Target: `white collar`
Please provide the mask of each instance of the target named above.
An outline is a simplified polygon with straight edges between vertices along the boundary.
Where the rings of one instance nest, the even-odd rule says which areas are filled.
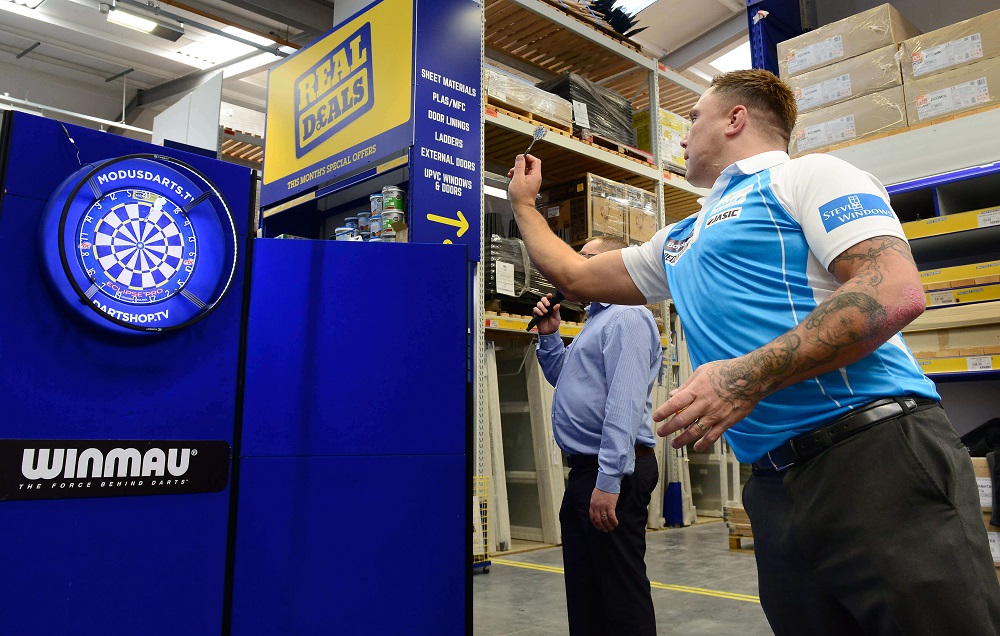
[[[790,159],[788,153],[783,151],[767,151],[740,160],[729,166],[724,170],[721,176],[732,176],[740,174],[745,175],[753,174],[776,166],[788,162]]]

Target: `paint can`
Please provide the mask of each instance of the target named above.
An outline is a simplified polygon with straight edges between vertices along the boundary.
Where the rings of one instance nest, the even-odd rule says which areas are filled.
[[[385,186],[382,190],[382,200],[383,210],[391,209],[396,210],[405,211],[405,193],[401,188],[393,186]]]
[[[356,232],[358,229],[358,216],[349,216],[344,219],[344,226],[353,228]]]
[[[405,214],[402,210],[392,209],[386,209],[382,215],[383,231],[392,228],[393,224],[399,222],[405,222]]]
[[[377,193],[370,195],[370,214],[373,215],[382,213],[384,208],[384,201],[382,193]]]
[[[345,226],[335,228],[334,239],[340,241],[347,241],[352,239],[355,235],[356,230],[354,228]]]
[[[389,226],[384,227],[380,239],[381,237],[382,242],[396,242],[397,232]]]
[[[370,224],[371,212],[359,212],[357,216],[358,222],[358,231],[363,234],[370,232]]]
[[[373,214],[370,219],[369,230],[372,237],[377,237],[382,235],[383,231],[383,214]]]

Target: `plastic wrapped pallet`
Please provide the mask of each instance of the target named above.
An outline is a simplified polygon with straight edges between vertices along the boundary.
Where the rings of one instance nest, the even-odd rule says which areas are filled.
[[[681,141],[686,135],[690,127],[690,120],[672,112],[661,108],[659,113],[662,136],[660,142],[660,153],[663,167],[671,167],[682,173],[685,169],[684,150],[681,145]],[[639,148],[646,151],[651,151],[651,135],[649,109],[645,108],[638,111],[633,115],[632,124],[635,130],[636,140]]]
[[[885,4],[832,23],[777,44],[779,76],[784,79],[889,45],[895,45],[922,33],[889,4]]]
[[[903,78],[907,82],[971,63],[1000,56],[1000,9],[903,41],[900,48]]]
[[[911,126],[997,103],[1000,98],[1000,56],[971,64],[904,83],[907,114]]]
[[[529,259],[523,242],[518,239],[507,239],[494,234],[487,238],[487,262],[485,293],[487,299],[497,298],[513,302],[523,307],[522,311],[530,311],[530,307],[535,305],[542,296],[556,291],[555,287],[539,273]],[[568,309],[581,312],[582,306],[578,302],[566,300],[561,304]]]
[[[541,121],[556,124],[560,126],[571,126],[573,122],[572,106],[567,100],[538,88],[527,82],[486,67],[485,72],[486,90],[490,101],[515,112],[530,113]]]
[[[549,187],[543,195],[547,202],[543,208],[553,231],[565,238],[567,233],[570,245],[580,246],[591,238],[607,235],[618,237],[628,243],[628,186],[590,173],[583,178]]]
[[[788,152],[793,157],[827,148],[837,144],[907,127],[906,111],[902,86],[849,100],[800,115],[792,132]]]
[[[588,131],[626,145],[635,146],[636,142],[632,124],[632,107],[629,101],[616,92],[600,86],[577,74],[567,73],[536,85],[540,89],[551,92],[572,102],[574,132],[579,133]]]
[[[824,67],[789,78],[787,82],[794,92],[799,113],[803,113],[875,92],[888,89],[903,84],[895,45],[889,45],[879,49]]]

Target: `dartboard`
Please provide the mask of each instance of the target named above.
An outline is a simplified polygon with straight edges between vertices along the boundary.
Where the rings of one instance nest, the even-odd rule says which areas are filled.
[[[193,226],[183,209],[157,194],[146,190],[114,190],[96,202],[80,222],[78,250],[80,260],[99,291],[111,297],[139,304],[163,301],[180,291],[194,269],[197,259],[197,240]]]
[[[204,316],[222,299],[234,275],[236,262],[236,229],[224,199],[211,182],[191,166],[169,157],[143,155],[118,158],[82,168],[65,180],[48,203],[39,229],[43,264],[56,290],[70,301],[69,306],[93,323],[120,331],[162,331],[188,325]]]

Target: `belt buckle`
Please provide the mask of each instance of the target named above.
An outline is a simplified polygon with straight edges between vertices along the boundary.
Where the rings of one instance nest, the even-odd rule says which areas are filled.
[[[795,463],[793,461],[788,463],[784,465],[779,467],[776,463],[771,456],[770,450],[766,455],[773,468],[777,471],[781,471],[786,469]]]

